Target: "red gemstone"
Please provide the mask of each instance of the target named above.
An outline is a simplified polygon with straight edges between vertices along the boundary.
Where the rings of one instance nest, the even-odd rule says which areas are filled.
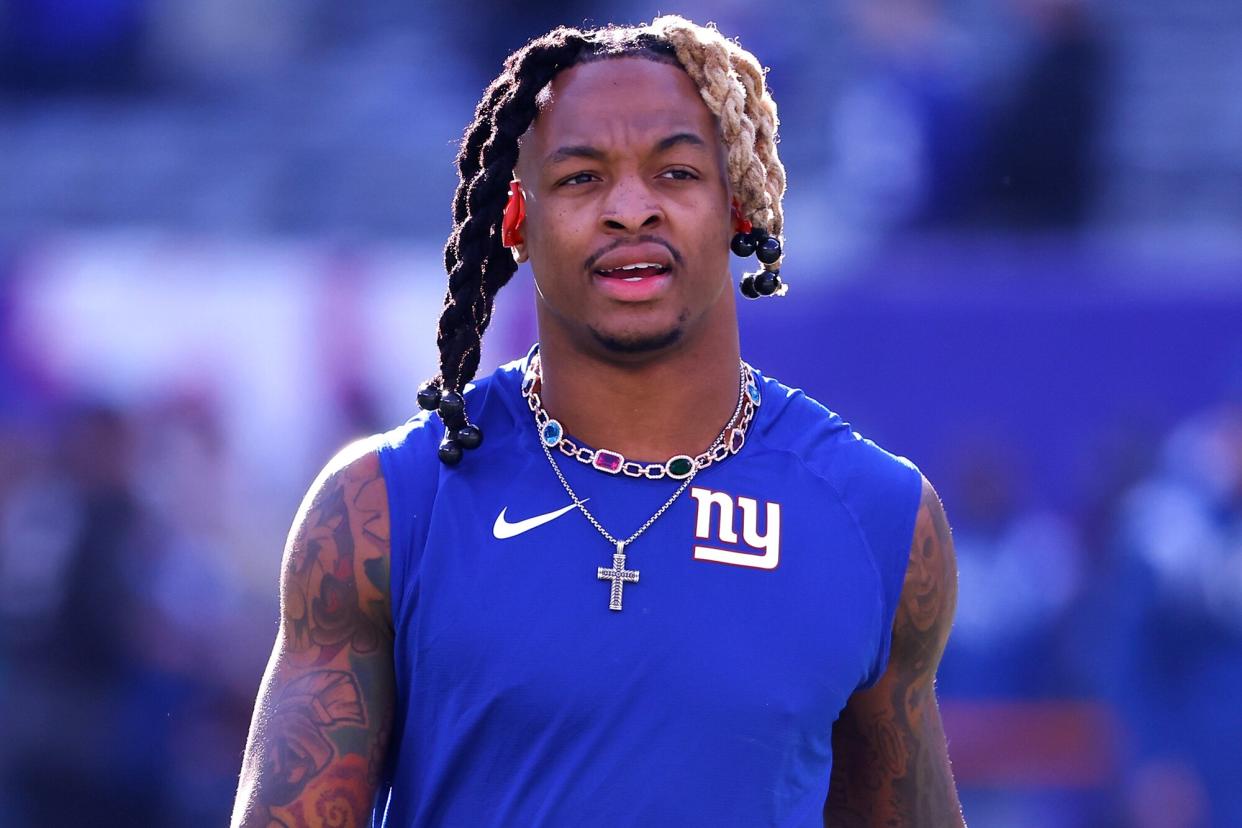
[[[624,458],[620,454],[603,449],[601,449],[596,452],[593,464],[596,468],[611,473],[617,473],[621,468],[624,462]]]

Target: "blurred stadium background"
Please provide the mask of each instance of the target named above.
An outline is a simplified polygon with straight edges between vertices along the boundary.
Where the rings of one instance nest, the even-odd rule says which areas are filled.
[[[788,300],[742,306],[744,349],[753,362],[821,399],[885,446],[916,460],[941,491],[957,536],[961,575],[960,613],[938,685],[961,795],[970,824],[986,828],[1242,826],[1242,66],[1242,6],[1234,0],[836,0],[820,3],[684,0],[676,10],[739,37],[771,67],[788,169]],[[226,823],[254,693],[276,628],[276,572],[288,522],[317,469],[348,439],[394,426],[414,412],[415,385],[434,371],[433,326],[443,291],[439,249],[448,231],[454,143],[505,53],[558,22],[639,22],[668,7],[619,0],[503,3],[294,0],[0,0],[0,826],[214,826]],[[503,292],[484,367],[521,355],[534,335],[528,273]]]

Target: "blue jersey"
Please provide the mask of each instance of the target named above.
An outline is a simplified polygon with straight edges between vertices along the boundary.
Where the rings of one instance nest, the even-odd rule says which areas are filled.
[[[903,582],[921,491],[921,476],[911,464],[862,439],[843,420],[802,393],[756,373],[762,399],[741,452],[700,471],[682,496],[626,550],[625,566],[640,577],[623,585],[623,609],[609,610],[611,583],[598,578],[599,567],[612,567],[614,549],[575,507],[550,467],[520,388],[525,359],[499,369],[467,391],[468,408],[487,440],[451,469],[435,456],[444,426],[424,412],[387,435],[379,451],[390,500],[396,713],[385,782],[378,798],[376,822],[386,826],[821,826],[832,761],[831,728],[851,693],[876,681],[887,664],[891,626]],[[607,474],[554,452],[560,467],[586,506],[615,537],[626,538],[655,512],[679,484]]]

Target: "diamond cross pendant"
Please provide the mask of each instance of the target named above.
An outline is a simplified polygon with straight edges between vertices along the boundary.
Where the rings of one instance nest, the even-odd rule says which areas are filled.
[[[625,565],[624,541],[618,541],[616,545],[616,551],[613,556],[613,564],[612,568],[604,567],[598,567],[597,578],[603,581],[611,581],[611,588],[609,610],[620,611],[622,607],[622,591],[624,583],[635,583],[639,581],[639,570],[626,570]]]

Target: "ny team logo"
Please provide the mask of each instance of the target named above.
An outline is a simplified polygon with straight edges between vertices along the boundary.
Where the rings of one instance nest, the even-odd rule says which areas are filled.
[[[739,551],[698,544],[694,548],[694,559],[767,570],[775,569],[779,561],[781,509],[779,503],[765,501],[766,511],[763,535],[759,528],[759,502],[752,498],[739,496],[735,499],[729,494],[695,486],[690,490],[697,507],[695,535],[698,540],[716,540],[723,544],[748,547],[750,551]],[[738,508],[741,512],[741,541],[735,528]]]

